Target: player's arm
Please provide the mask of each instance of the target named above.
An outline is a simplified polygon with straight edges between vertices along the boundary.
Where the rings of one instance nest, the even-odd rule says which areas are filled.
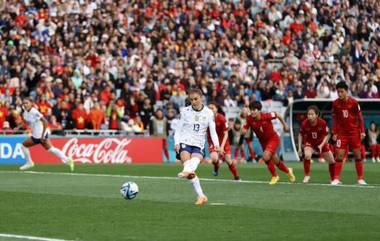
[[[179,153],[180,145],[179,147],[180,141],[180,131],[183,127],[184,123],[183,116],[184,116],[182,112],[180,115],[180,118],[177,124],[176,128],[174,132],[175,151],[178,153]]]
[[[219,141],[218,136],[216,130],[216,125],[213,117],[209,119],[209,128],[212,141],[214,146],[216,150],[219,150],[220,144],[219,146]]]
[[[48,125],[48,121],[42,116],[40,119],[41,123],[42,121],[43,127],[41,139],[42,140],[46,139],[45,138],[45,133],[47,129]]]
[[[302,146],[303,138],[301,133],[299,133],[298,136],[298,154],[300,158],[302,155]]]
[[[228,130],[229,129],[225,130],[222,142],[220,148],[221,148],[221,152],[223,152],[224,148],[224,147],[229,136],[229,134]]]
[[[330,134],[327,134],[324,138],[320,145],[318,146],[321,152],[323,146],[327,143],[330,138]]]
[[[281,114],[280,116],[280,114],[276,112],[275,114],[277,119],[280,121],[283,127],[283,129],[285,132],[289,132],[289,128],[282,116]]]
[[[335,141],[337,140],[337,125],[338,119],[337,121],[336,107],[335,109],[334,104],[333,102],[332,111],[332,140]]]
[[[364,139],[366,137],[364,125],[364,122],[362,114],[359,103],[357,103],[357,107],[358,117],[359,124],[361,136],[361,139]]]

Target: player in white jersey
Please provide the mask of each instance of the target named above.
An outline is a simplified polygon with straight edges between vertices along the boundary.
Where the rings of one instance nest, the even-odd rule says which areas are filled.
[[[214,114],[208,107],[202,104],[202,93],[200,89],[190,89],[188,94],[191,105],[186,107],[181,111],[178,125],[174,134],[175,146],[175,150],[179,156],[178,158],[182,161],[184,167],[182,172],[178,173],[178,177],[190,179],[194,189],[198,196],[197,200],[195,204],[200,205],[207,203],[207,197],[205,196],[201,187],[199,179],[195,173],[198,166],[204,155],[203,149],[207,136],[207,129],[210,129],[211,138],[216,151],[219,151],[219,140],[215,129]]]
[[[32,131],[32,136],[30,137],[22,143],[22,150],[24,154],[27,161],[24,165],[20,167],[20,170],[25,170],[30,168],[34,166],[34,164],[31,158],[30,153],[28,148],[38,144],[41,144],[46,150],[60,158],[64,163],[69,165],[72,172],[74,169],[74,163],[71,157],[67,157],[62,151],[58,149],[53,146],[48,138],[48,133],[47,128],[48,122],[38,110],[33,106],[33,102],[31,98],[27,98],[23,100],[23,106],[24,110],[23,117],[25,122],[31,127]]]

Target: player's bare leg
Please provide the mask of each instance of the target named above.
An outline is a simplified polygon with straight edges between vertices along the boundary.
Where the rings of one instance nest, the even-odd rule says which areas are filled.
[[[361,147],[353,150],[353,154],[355,159],[355,168],[356,168],[358,184],[361,185],[367,185],[367,184],[363,178],[363,165],[362,152]]]
[[[252,141],[250,139],[246,139],[247,146],[249,151],[249,156],[248,160],[251,161],[253,161],[255,158],[255,152],[252,146]]]
[[[213,165],[213,170],[212,174],[215,176],[218,176],[219,174],[219,170],[221,163],[219,159],[219,156],[217,152],[214,152],[210,153],[210,158]]]
[[[21,148],[26,160],[26,163],[19,168],[21,170],[26,170],[33,167],[34,165],[34,163],[31,157],[30,153],[29,148],[35,145],[37,145],[33,142],[32,138],[29,138],[23,142]]]
[[[305,183],[305,184],[309,182],[311,177],[310,176],[311,163],[311,159],[313,151],[313,148],[308,146],[307,145],[304,149],[304,158],[303,162],[304,168],[304,176],[303,183]]]

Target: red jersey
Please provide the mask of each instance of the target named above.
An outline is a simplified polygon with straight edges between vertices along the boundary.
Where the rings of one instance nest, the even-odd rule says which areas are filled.
[[[358,132],[363,133],[365,132],[364,127],[364,123],[361,111],[360,106],[356,100],[352,97],[348,97],[348,100],[345,102],[338,99],[333,102],[332,107],[332,115],[333,119],[332,132],[339,135],[348,135],[357,134]]]
[[[225,118],[222,114],[217,113],[215,117],[216,130],[220,144],[222,144],[222,139],[223,141],[225,131],[228,131],[228,124]],[[212,143],[210,132],[209,128],[207,132],[208,136],[208,143]],[[228,142],[228,139],[227,140]]]
[[[316,125],[313,126],[308,119],[304,120],[301,125],[300,132],[302,136],[304,144],[305,143],[307,143],[319,145],[321,143],[328,133],[328,129],[326,123],[322,118],[318,117]]]
[[[85,129],[86,125],[86,122],[88,118],[88,116],[85,110],[83,110],[75,109],[72,113],[72,117],[74,121],[76,130],[77,129]]]
[[[48,114],[52,107],[48,102],[39,102],[37,103],[38,109],[42,115],[46,116]]]
[[[250,114],[246,119],[246,123],[244,126],[245,129],[249,129],[250,126],[255,133],[261,144],[262,143],[266,143],[271,139],[274,137],[279,138],[277,134],[274,130],[272,122],[273,119],[276,119],[276,113],[273,112],[267,113],[262,112],[260,120],[255,120]]]

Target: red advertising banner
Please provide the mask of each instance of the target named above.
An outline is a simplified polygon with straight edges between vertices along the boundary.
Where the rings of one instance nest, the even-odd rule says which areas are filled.
[[[91,164],[118,164],[141,163],[162,163],[162,139],[158,138],[87,138],[74,137],[70,138],[49,138],[54,146],[63,151],[65,155],[72,157],[76,163]],[[62,164],[62,161],[54,155],[46,151],[41,145],[30,148],[30,150],[33,161],[37,164]]]

